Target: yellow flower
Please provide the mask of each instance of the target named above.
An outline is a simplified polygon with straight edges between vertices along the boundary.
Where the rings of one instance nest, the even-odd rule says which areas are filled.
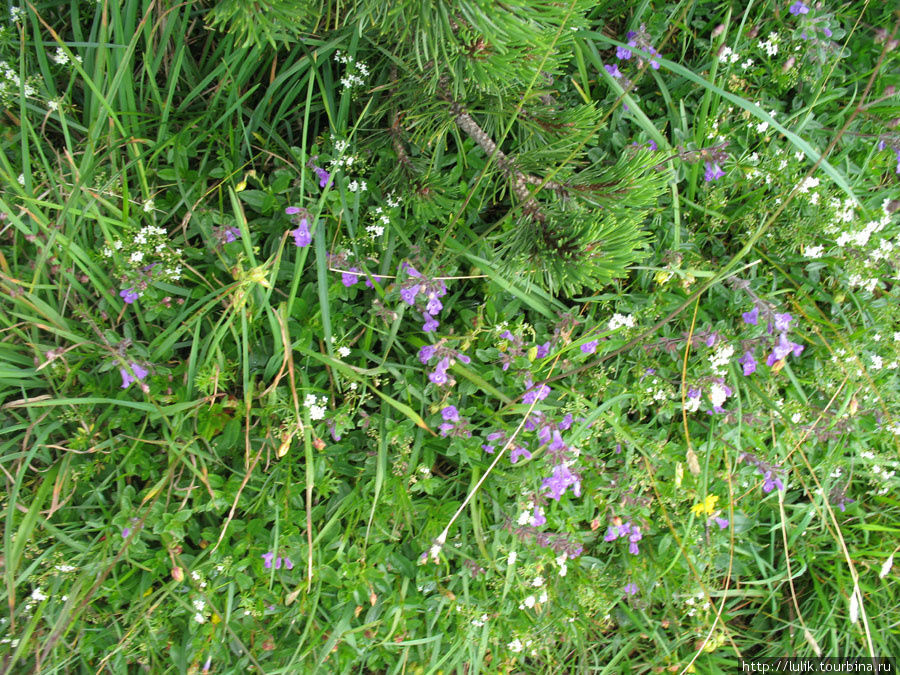
[[[719,499],[718,495],[708,495],[703,502],[700,502],[691,507],[691,510],[694,515],[699,516],[702,514],[709,516],[713,515],[716,509],[716,505]]]

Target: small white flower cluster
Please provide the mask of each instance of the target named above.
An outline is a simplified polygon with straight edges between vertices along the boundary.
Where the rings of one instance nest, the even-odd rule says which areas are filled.
[[[740,59],[740,55],[727,46],[723,46],[719,52],[718,60],[723,63],[736,63]]]
[[[23,83],[20,79],[16,70],[9,66],[6,61],[0,61],[0,103],[13,100],[18,95],[20,88],[26,98],[35,98],[37,92],[33,85],[27,81]]]
[[[872,467],[872,471],[876,478],[885,484],[876,491],[877,496],[887,494],[891,486],[890,482],[897,472],[894,470],[889,470],[876,464]]]
[[[633,315],[624,315],[619,313],[615,313],[608,323],[609,330],[615,330],[623,326],[630,328],[634,327],[635,323]]]
[[[756,132],[761,134],[766,132],[769,127],[769,123],[765,121],[761,121],[755,125]],[[771,110],[769,113],[770,117],[775,118],[777,111]],[[761,102],[757,102],[756,105],[761,108]],[[784,162],[785,167],[787,162]]]
[[[745,70],[750,67],[754,64],[754,62],[752,58],[748,58],[740,64],[741,68]]]
[[[660,402],[670,399],[670,395],[664,385],[659,378],[654,377],[650,382],[648,387],[645,389],[646,393],[652,396],[653,400]]]
[[[480,618],[476,618],[471,621],[472,625],[476,627],[480,627],[484,626],[488,619],[488,614],[482,614]]]
[[[307,394],[304,401],[304,405],[309,411],[310,418],[315,421],[324,419],[327,410],[328,398],[325,396],[318,398],[313,394]]]
[[[687,616],[694,616],[697,611],[697,601],[704,600],[705,596],[701,591],[694,596],[690,596],[684,599],[684,604],[689,608],[687,611]],[[699,608],[703,611],[709,610],[710,606],[708,602],[704,601],[702,605]]]
[[[115,252],[122,252],[122,257],[133,267],[145,265],[142,269],[142,275],[155,280],[176,281],[181,278],[182,268],[179,259],[182,253],[182,249],[170,249],[170,245],[165,228],[153,225],[148,225],[143,227],[134,234],[132,240],[126,243],[121,240],[114,240],[110,246],[105,246],[100,252],[104,258],[112,258]],[[153,254],[161,259],[147,265],[147,258]]]
[[[394,208],[399,207],[402,201],[400,197],[395,196],[393,191],[386,196],[385,200],[389,208]]]
[[[812,176],[809,176],[802,181],[797,185],[796,189],[799,193],[804,194],[808,193],[811,188],[818,187],[820,183],[819,179]]]
[[[567,574],[567,563],[566,565],[567,555],[564,551],[555,561],[559,568],[559,576],[564,578]]]
[[[207,583],[196,569],[191,572],[191,578],[198,584],[200,588],[205,588],[207,585]]]
[[[24,10],[20,7],[14,6],[11,7],[9,12],[10,16],[10,20],[15,23],[21,22],[24,16]]]
[[[374,213],[376,220],[375,224],[370,225],[366,227],[366,231],[374,238],[382,236],[384,232],[385,226],[390,225],[390,217],[386,214],[381,206],[375,208]]]
[[[815,246],[804,246],[803,251],[804,256],[810,258],[814,259],[821,258],[824,253],[824,246],[817,245]]]
[[[369,76],[369,70],[365,62],[357,61],[351,56],[336,50],[335,55],[336,61],[345,65],[345,75],[339,80],[345,89],[349,90],[365,85],[365,78]]]
[[[777,55],[778,49],[779,35],[775,32],[770,32],[766,41],[759,40],[758,45],[759,49],[763,50],[771,57]]]
[[[69,57],[65,50],[61,47],[57,47],[54,54],[52,54],[50,58],[56,63],[62,65],[67,65],[70,61]],[[78,63],[82,63],[82,57],[76,54],[74,58]]]
[[[352,154],[346,154],[349,147],[349,142],[344,139],[337,140],[332,134],[331,139],[333,145],[334,153],[337,157],[329,162],[329,168],[331,171],[340,170],[346,170],[351,168],[356,161],[357,156]],[[365,182],[362,183],[363,191],[365,188]]]
[[[716,345],[715,350],[709,357],[709,359],[712,369],[716,376],[723,377],[726,375],[726,369],[735,351],[734,346],[725,342],[721,342]]]
[[[721,407],[728,397],[729,393],[725,386],[725,385],[715,382],[709,387],[709,393],[708,393],[710,401],[715,408]],[[697,400],[699,405],[699,397]]]
[[[367,185],[365,180],[359,180],[353,179],[348,184],[347,188],[350,192],[354,193],[359,192],[365,192],[367,189]]]

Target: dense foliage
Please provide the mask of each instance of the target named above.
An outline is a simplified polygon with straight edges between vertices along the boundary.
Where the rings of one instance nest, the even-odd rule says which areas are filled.
[[[4,672],[734,672],[740,658],[787,655],[890,656],[899,650],[896,574],[900,335],[898,19],[882,4],[655,2],[225,0],[214,2],[50,0],[11,8],[0,27],[0,292],[0,465],[5,483],[0,654]]]

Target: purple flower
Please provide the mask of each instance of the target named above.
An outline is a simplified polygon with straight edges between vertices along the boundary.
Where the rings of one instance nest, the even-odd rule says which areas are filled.
[[[292,561],[288,558],[284,557],[280,559],[283,560],[285,568],[289,570],[293,569],[293,565]]]
[[[273,565],[273,560],[275,557],[275,552],[268,552],[261,555],[264,560],[264,565],[266,569],[271,569]]]
[[[442,418],[446,421],[459,421],[459,414],[457,408],[454,406],[450,405],[443,408],[441,412]]]
[[[728,527],[729,523],[728,519],[723,518],[719,517],[716,517],[713,519],[720,529],[724,530]]]
[[[593,340],[586,343],[582,344],[580,348],[582,353],[587,354],[591,354],[595,353],[598,345],[598,340]]]
[[[296,247],[307,247],[311,242],[311,235],[308,226],[308,222],[306,218],[300,220],[299,226],[292,232]]]
[[[558,425],[559,430],[564,431],[569,429],[572,425],[573,421],[573,417],[571,413],[568,413]]]
[[[882,139],[878,141],[877,147],[878,151],[882,151],[885,149],[886,145],[885,141],[886,140]]]
[[[122,379],[122,384],[120,388],[127,389],[133,382],[143,380],[148,375],[149,371],[141,367],[139,364],[132,362],[130,365],[134,375],[133,377],[126,368],[121,368],[119,369]]]
[[[359,276],[360,270],[356,267],[351,267],[350,270],[342,273],[342,282],[345,287],[350,287],[356,284],[359,280]]]
[[[443,308],[441,301],[433,294],[429,294],[429,298],[426,306],[426,310],[429,314],[433,315],[437,315]]]
[[[616,57],[621,60],[628,60],[632,57],[632,51],[624,47],[617,47],[616,53]]]
[[[710,162],[705,162],[706,169],[704,175],[704,180],[707,182],[712,182],[724,176],[725,172],[719,167],[718,163]]]
[[[448,377],[446,371],[442,369],[438,368],[433,372],[428,375],[428,379],[434,384],[440,386],[444,384],[448,381]]]
[[[552,442],[549,447],[549,450],[555,452],[559,452],[567,448],[567,447],[563,440],[559,431],[555,429],[552,433]]]
[[[515,446],[512,450],[510,454],[510,459],[511,463],[515,464],[519,458],[524,456],[526,460],[531,459],[532,455],[527,449],[521,446]]]
[[[322,168],[314,166],[313,168],[319,179],[320,188],[324,188],[330,183],[331,179],[330,173],[326,170]]]
[[[549,355],[550,349],[550,342],[549,341],[537,346],[536,354],[536,358],[544,358]]]
[[[737,362],[743,367],[743,372],[744,376],[748,376],[756,371],[757,363],[751,351],[747,350],[744,354]]]
[[[301,209],[297,207],[293,206],[290,206],[285,208],[285,213],[288,215],[294,215],[299,214]]]
[[[533,514],[531,524],[534,527],[539,527],[547,523],[547,521],[542,509],[536,506],[533,511]]]
[[[771,367],[775,363],[784,359],[793,352],[796,357],[804,348],[800,345],[792,342],[782,333],[774,346],[772,351],[767,359],[767,365]]]
[[[658,148],[657,143],[651,139],[652,140],[649,140],[647,145],[651,151],[656,151]]]
[[[691,399],[695,399],[699,398],[701,394],[701,389],[694,387],[690,387],[687,393],[687,397]]]
[[[613,541],[618,538],[619,534],[617,526],[610,525],[605,536],[604,537],[604,541],[609,542]]]
[[[777,476],[776,477],[772,471],[764,471],[764,480],[762,488],[765,493],[768,493],[775,489],[782,491],[784,490],[784,485]]]
[[[130,527],[126,527],[122,530],[121,535],[123,539],[125,539],[130,535],[132,531]]]
[[[804,15],[809,13],[809,9],[802,1],[801,3],[799,0],[790,6],[789,11],[792,15]]]
[[[223,237],[225,243],[231,243],[241,236],[241,232],[239,228],[235,227],[229,227],[224,229]]]
[[[411,265],[407,262],[404,261],[401,266],[401,269],[406,272],[410,276],[416,278],[422,278],[422,275]]]
[[[454,424],[448,422],[444,422],[439,425],[439,429],[441,437],[445,437],[449,435],[455,428]]]
[[[792,320],[791,314],[787,313],[781,314],[777,313],[773,315],[775,320],[774,324],[776,329],[781,332],[786,332],[790,330],[790,323]]]
[[[422,328],[423,332],[432,332],[436,330],[439,326],[439,322],[432,316],[424,312],[423,317],[425,321]]]
[[[138,298],[140,294],[135,292],[133,288],[129,288],[123,290],[118,293],[123,299],[126,304],[131,304],[135,302]]]
[[[434,355],[436,352],[436,347],[432,345],[425,345],[420,349],[418,353],[418,357],[420,361],[423,365],[426,365]]]
[[[367,277],[365,280],[365,286],[370,289],[374,287],[373,281],[381,283],[385,278],[385,277],[378,276],[373,274],[371,278]]]
[[[538,401],[544,400],[549,394],[551,390],[548,385],[545,384],[529,390],[523,395],[523,403],[530,405]]]
[[[757,325],[758,322],[759,308],[755,306],[748,312],[742,313],[743,321],[747,324],[753,325]]]
[[[623,587],[624,592],[629,595],[634,595],[638,592],[638,588],[635,583],[630,583]]]
[[[420,284],[417,283],[409,287],[401,288],[400,293],[401,297],[407,304],[412,305],[415,303],[415,299],[417,295],[422,287]]]
[[[481,445],[482,449],[486,452],[490,454],[493,454],[495,447],[494,445],[484,444]]]
[[[607,64],[603,66],[609,74],[614,78],[621,78],[622,74],[619,70],[616,64]]]
[[[823,31],[824,35],[828,38],[832,38],[832,31],[827,27],[823,27]]]

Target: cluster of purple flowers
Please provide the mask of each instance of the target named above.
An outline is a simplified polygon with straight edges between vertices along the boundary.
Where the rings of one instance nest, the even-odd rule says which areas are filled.
[[[770,367],[774,367],[779,363],[783,363],[790,354],[797,357],[803,352],[804,346],[792,341],[787,337],[793,317],[788,313],[774,313],[764,306],[764,311],[771,317],[768,323],[767,330],[770,335],[776,330],[780,333],[765,363]],[[739,361],[743,368],[744,375],[752,374],[756,369],[756,361],[751,350],[747,350]],[[742,314],[743,322],[757,326],[760,312],[760,304],[756,303],[751,310]]]
[[[626,34],[627,44],[629,48],[623,47],[617,47],[616,52],[616,58],[620,60],[631,60],[633,53],[631,48],[640,49],[647,52],[651,55],[650,66],[655,70],[660,69],[660,64],[657,58],[661,56],[659,52],[652,45],[646,32],[643,23],[638,31],[630,31]],[[643,58],[637,57],[638,66],[643,66]]]
[[[798,0],[798,1],[793,3],[789,8],[790,13],[795,16],[808,14],[810,10],[804,3]]]
[[[468,438],[472,436],[469,426],[469,419],[460,417],[457,407],[449,405],[440,410],[443,421],[439,426],[440,434],[443,437],[452,436]]]
[[[428,374],[429,381],[438,386],[452,386],[456,381],[446,372],[457,360],[468,365],[471,361],[470,357],[445,345],[445,340],[441,339],[437,344],[423,346],[418,353],[419,361],[426,366],[435,356],[438,360],[434,371]]]
[[[287,557],[278,556],[276,557],[274,552],[268,552],[260,556],[265,560],[264,565],[266,569],[270,569],[274,566],[275,569],[280,569],[283,564],[286,569],[290,570],[294,567],[292,561]]]
[[[620,538],[627,539],[629,543],[629,552],[633,555],[639,555],[639,551],[638,542],[644,537],[639,526],[628,521],[624,523],[615,523],[609,526],[603,541],[610,542]]]
[[[443,303],[439,300],[447,294],[446,284],[440,279],[429,279],[425,277],[407,262],[403,262],[401,266],[402,271],[408,275],[408,279],[400,284],[400,295],[403,301],[413,307],[417,302],[424,303],[424,310],[422,314],[424,321],[422,328],[424,332],[433,332],[438,328],[439,324],[436,318],[443,308]]]
[[[329,172],[323,168],[320,167],[315,164],[317,157],[313,156],[306,165],[314,171],[319,179],[319,186],[323,189],[329,185],[331,181],[331,176]]]
[[[136,292],[133,287],[129,287],[129,288],[121,290],[119,294],[122,298],[126,304],[132,304],[140,297],[140,293]]]
[[[780,491],[785,489],[780,477],[784,470],[778,465],[773,465],[751,453],[745,453],[739,457],[739,461],[743,461],[755,467],[759,473],[763,475],[763,483],[762,488],[765,493],[769,493],[776,489]]]

